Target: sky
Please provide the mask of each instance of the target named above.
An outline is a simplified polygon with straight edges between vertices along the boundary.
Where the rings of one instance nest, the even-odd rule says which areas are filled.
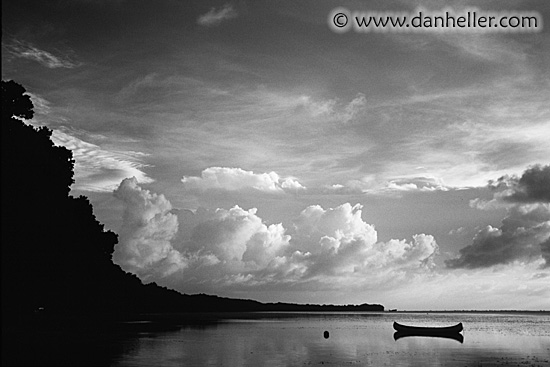
[[[497,309],[550,310],[550,28],[533,32],[336,32],[328,24],[332,10],[340,6],[352,11],[413,12],[419,6],[430,11],[476,9],[495,12],[530,11],[550,20],[550,4],[545,1],[258,1],[2,0],[2,80],[15,80],[26,88],[35,106],[35,117],[27,123],[52,128],[54,143],[72,150],[75,161],[75,181],[70,194],[90,197],[97,219],[120,236],[112,260],[147,283],[152,282],[189,294],[204,293],[269,302],[354,304],[375,303],[402,310]]]

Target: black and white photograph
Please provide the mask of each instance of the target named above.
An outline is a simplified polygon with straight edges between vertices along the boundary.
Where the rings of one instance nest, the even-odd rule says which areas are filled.
[[[2,0],[1,260],[2,366],[389,366],[550,366],[550,1],[535,0]]]

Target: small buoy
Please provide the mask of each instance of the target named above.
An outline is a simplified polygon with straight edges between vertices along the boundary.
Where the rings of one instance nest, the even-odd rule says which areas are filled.
[[[327,339],[329,338],[329,332],[328,331],[324,331],[324,338]]]

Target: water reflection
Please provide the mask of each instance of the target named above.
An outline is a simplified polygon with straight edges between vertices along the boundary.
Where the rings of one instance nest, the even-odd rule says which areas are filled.
[[[501,319],[496,322],[488,322],[486,315],[482,318],[465,317],[465,328],[468,335],[467,340],[461,334],[444,337],[430,337],[392,332],[392,319],[397,317],[417,323],[434,324],[434,319],[412,315],[379,315],[375,317],[349,314],[329,315],[325,314],[293,315],[252,315],[248,314],[198,325],[182,325],[179,330],[140,337],[131,350],[113,361],[112,366],[168,366],[185,365],[204,366],[209,365],[252,366],[305,365],[327,364],[342,365],[346,364],[407,366],[412,365],[435,366],[441,365],[458,366],[507,362],[515,365],[532,361],[549,364],[550,343],[545,330],[550,324],[550,317],[539,318],[537,323]],[[436,316],[435,323],[448,324],[453,320],[448,314],[447,317]],[[527,335],[511,333],[510,322],[514,322],[515,330],[530,330]]]
[[[395,332],[393,336],[395,341],[396,341],[402,338],[409,337],[417,337],[438,338],[443,338],[456,340],[462,344],[464,341],[464,337],[463,335],[459,333],[445,334],[437,335],[417,334],[413,333],[401,332],[397,331],[399,332]]]
[[[550,316],[511,317],[507,318],[477,315],[353,314],[298,314],[212,314],[144,315],[142,319],[118,324],[112,327],[94,331],[91,325],[63,330],[57,324],[42,328],[40,332],[22,329],[8,334],[3,329],[3,337],[13,338],[20,349],[11,349],[11,355],[19,353],[27,364],[58,365],[169,366],[210,366],[214,365],[237,366],[264,366],[325,364],[342,365],[346,364],[407,366],[411,365],[434,366],[456,366],[505,363],[514,364],[550,365]],[[449,325],[459,318],[464,324],[464,337],[460,334],[450,338],[395,334],[392,326],[393,320],[416,325]],[[3,347],[2,362],[6,361]]]

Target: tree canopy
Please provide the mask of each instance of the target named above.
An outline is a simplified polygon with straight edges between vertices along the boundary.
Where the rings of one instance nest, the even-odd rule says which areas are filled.
[[[4,121],[8,118],[16,117],[17,118],[32,119],[34,114],[33,107],[34,107],[29,95],[26,95],[24,87],[12,80],[8,81],[2,81],[1,91],[2,93],[2,121]]]
[[[22,86],[12,81],[2,81],[2,124],[1,147],[2,173],[1,178],[2,218],[2,308],[25,311],[48,307],[61,310],[72,306],[98,303],[93,300],[99,294],[92,294],[110,283],[109,274],[117,270],[110,258],[118,238],[113,232],[105,231],[93,214],[93,209],[87,198],[68,196],[73,181],[74,161],[70,150],[54,145],[51,139],[52,131],[45,127],[35,128],[21,120],[32,118],[33,114],[32,102]]]

